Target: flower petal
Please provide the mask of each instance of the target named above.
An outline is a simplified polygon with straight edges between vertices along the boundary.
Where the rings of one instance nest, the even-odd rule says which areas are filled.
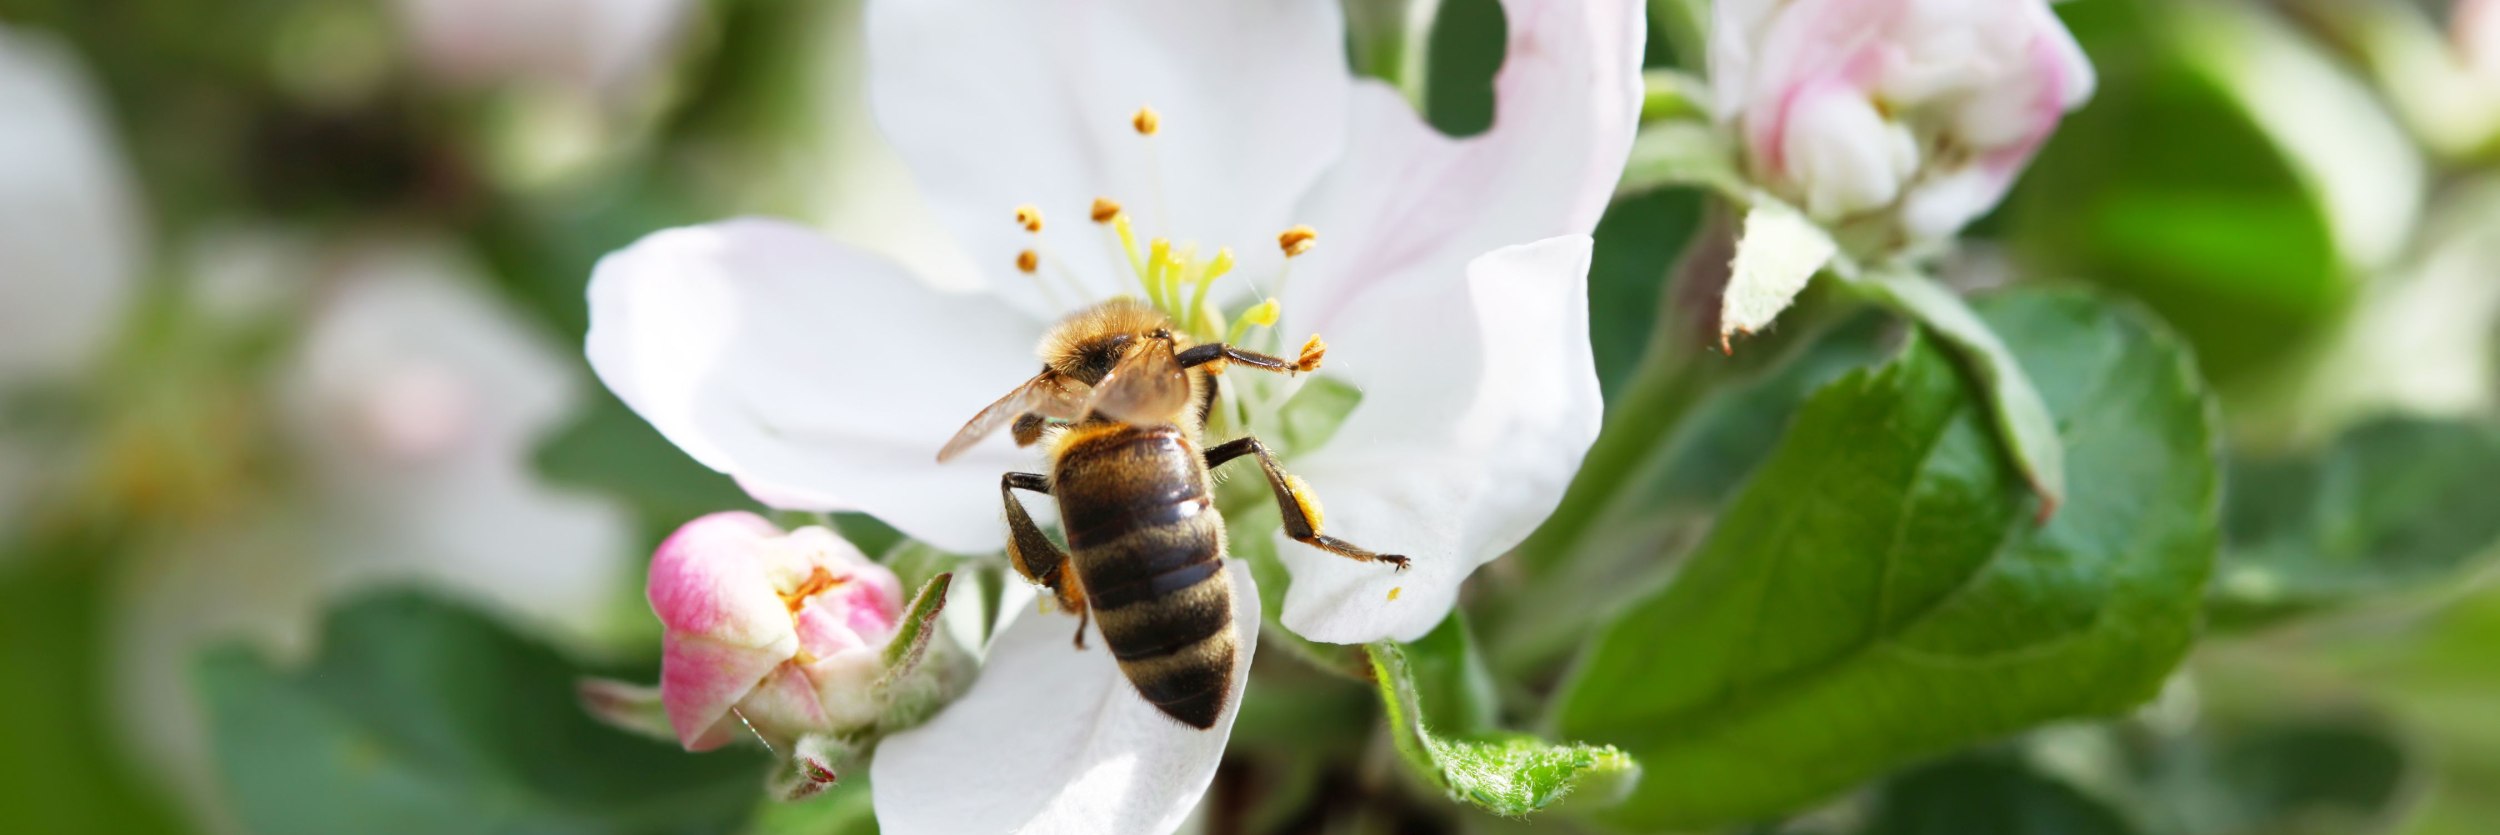
[[[74,55],[47,37],[0,27],[0,114],[0,201],[0,380],[69,373],[99,349],[129,302],[144,245],[133,186],[117,155],[111,129]]]
[[[885,739],[872,766],[873,799],[883,831],[900,835],[931,833],[1170,833],[1197,806],[1222,758],[1255,648],[1260,619],[1257,592],[1247,566],[1237,561],[1227,566],[1240,645],[1231,682],[1236,694],[1211,730],[1199,730],[1180,724],[1146,703],[1124,679],[1096,633],[1082,651],[1069,644],[1078,621],[1066,614],[1023,611],[992,642],[981,676],[967,693],[924,726]]]
[[[1278,551],[1294,577],[1281,611],[1284,624],[1309,639],[1342,643],[1418,639],[1441,620],[1455,602],[1459,584],[1478,566],[1513,548],[1553,510],[1599,429],[1602,402],[1588,342],[1585,286],[1592,240],[1569,235],[1492,252],[1468,264],[1462,293],[1423,276],[1365,295],[1348,311],[1331,353],[1349,358],[1345,373],[1365,394],[1333,439],[1290,464],[1325,500],[1326,530],[1368,548],[1411,556],[1411,570],[1393,573],[1379,564],[1354,562],[1284,539]]]
[[[594,370],[613,392],[697,461],[734,476],[760,498],[842,499],[923,541],[960,554],[996,550],[1005,541],[996,498],[999,473],[1033,461],[1001,437],[944,466],[933,459],[950,435],[983,407],[1032,376],[1038,364],[1031,353],[1043,326],[988,297],[937,292],[885,262],[793,224],[763,220],[739,220],[658,232],[602,260],[593,275],[587,353]]]
[[[1347,154],[1303,205],[1323,240],[1319,249],[1296,260],[1285,328],[1331,332],[1332,312],[1371,287],[1395,283],[1406,269],[1456,277],[1468,260],[1500,247],[1592,231],[1617,184],[1638,122],[1645,23],[1639,0],[1504,0],[1509,33],[1506,57],[1495,83],[1496,113],[1491,130],[1474,138],[1453,139],[1436,132],[1388,87],[1367,81],[1356,88]]]
[[[1080,3],[1027,0],[925,0],[869,4],[870,95],[881,125],[909,165],[940,216],[1007,295],[1030,311],[1050,310],[1031,280],[1007,268],[1035,240],[1012,223],[1014,207],[1031,203],[1044,211],[1053,260],[1066,264],[1095,299],[1125,288],[1126,269],[1086,218],[1092,199],[1103,195],[1124,203],[1141,225],[1140,233],[1236,247],[1244,274],[1263,275],[1279,256],[1272,247],[1254,246],[1290,225],[1296,202],[1342,149],[1348,78],[1340,10],[1334,0],[1277,0],[1243,3],[1106,0]],[[1129,120],[1141,105],[1160,110],[1162,128],[1151,141],[1138,137]]]

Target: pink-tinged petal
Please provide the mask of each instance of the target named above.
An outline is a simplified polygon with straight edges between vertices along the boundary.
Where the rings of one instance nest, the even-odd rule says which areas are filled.
[[[759,552],[783,533],[762,517],[746,512],[722,512],[701,517],[679,528],[657,549],[650,567],[647,596],[655,614],[669,630],[714,635],[737,635],[759,645],[772,643],[789,630],[785,607],[778,595]]]
[[[796,635],[769,646],[755,646],[723,642],[695,634],[670,631],[663,636],[662,697],[672,726],[687,750],[705,750],[728,741],[723,734],[713,732],[716,725],[769,674],[797,651]]]
[[[794,627],[799,638],[801,650],[808,655],[820,657],[870,646],[870,637],[854,627],[858,613],[846,606],[811,597],[794,616]]]
[[[1035,463],[1002,436],[943,466],[934,455],[965,420],[1036,373],[1032,352],[1044,325],[988,297],[942,293],[885,262],[790,223],[740,220],[659,232],[601,260],[592,278],[587,353],[593,368],[610,389],[689,455],[768,496],[841,497],[917,539],[960,554],[996,550],[1004,541],[995,498],[998,473]]]
[[[1505,0],[1509,37],[1504,62],[1495,83],[1496,111],[1493,126],[1482,136],[1454,140],[1427,126],[1397,94],[1376,82],[1357,85],[1347,154],[1303,205],[1322,238],[1317,250],[1296,260],[1283,329],[1294,334],[1317,329],[1335,340],[1334,312],[1373,287],[1397,283],[1408,270],[1455,280],[1469,259],[1504,246],[1591,231],[1611,196],[1636,130],[1642,87],[1640,69],[1646,28],[1639,0]]]
[[[1086,213],[1094,197],[1108,196],[1128,206],[1144,234],[1236,248],[1244,275],[1269,275],[1278,256],[1265,242],[1294,222],[1295,202],[1342,150],[1349,73],[1344,56],[1343,23],[1336,0],[1096,0],[1087,3],[1028,0],[876,0],[867,9],[871,101],[880,125],[913,172],[930,204],[1002,291],[1030,311],[1054,311],[1028,278],[1009,266],[1034,240],[1011,221],[1015,207],[1032,203],[1044,213],[1050,253],[1099,299],[1131,285]],[[1160,110],[1162,131],[1150,141],[1137,135],[1129,120],[1142,105]]]
[[[1603,408],[1588,341],[1585,283],[1592,241],[1572,235],[1496,251],[1471,262],[1459,287],[1420,278],[1365,295],[1351,311],[1330,355],[1362,358],[1345,366],[1365,397],[1327,445],[1298,455],[1292,465],[1322,499],[1327,532],[1373,549],[1405,554],[1414,562],[1405,573],[1347,560],[1280,537],[1278,551],[1294,577],[1281,612],[1284,625],[1310,639],[1341,643],[1417,639],[1442,620],[1456,600],[1459,586],[1474,569],[1513,548],[1553,510],[1597,433]]]
[[[967,693],[923,726],[885,739],[872,765],[871,784],[882,830],[897,835],[976,833],[1126,833],[1162,835],[1179,827],[1204,794],[1225,749],[1255,647],[1260,620],[1255,586],[1246,567],[1237,561],[1226,567],[1234,593],[1235,629],[1240,641],[1231,681],[1235,694],[1211,730],[1193,729],[1166,716],[1144,701],[1123,677],[1096,634],[1081,651],[1069,644],[1078,622],[1070,615],[1024,610],[993,639],[982,675]]]
[[[736,704],[736,715],[774,744],[781,745],[804,734],[822,732],[832,726],[821,705],[814,684],[797,663],[783,663],[772,668],[764,678]]]

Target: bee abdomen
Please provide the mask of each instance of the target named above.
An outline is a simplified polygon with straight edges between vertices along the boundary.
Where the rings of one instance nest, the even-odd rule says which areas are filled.
[[[1226,703],[1236,650],[1231,593],[1220,555],[1163,575],[1173,580],[1190,579],[1189,585],[1116,607],[1095,606],[1094,615],[1104,640],[1125,675],[1149,703],[1186,724],[1203,729],[1212,727]]]

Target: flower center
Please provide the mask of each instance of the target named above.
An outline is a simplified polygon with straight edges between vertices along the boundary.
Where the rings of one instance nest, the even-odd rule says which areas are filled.
[[[1156,236],[1142,240],[1135,220],[1119,201],[1098,196],[1089,207],[1088,218],[1101,229],[1116,263],[1125,265],[1136,292],[1119,294],[1139,298],[1158,309],[1196,343],[1224,342],[1255,350],[1278,351],[1283,347],[1274,331],[1293,260],[1314,248],[1319,233],[1307,225],[1295,225],[1278,234],[1277,245],[1285,257],[1271,284],[1276,295],[1265,295],[1235,315],[1229,315],[1210,291],[1236,267],[1233,249],[1220,245],[1207,252],[1195,241]],[[1017,253],[1016,268],[1034,278],[1048,302],[1067,313],[1102,300],[1087,297],[1086,286],[1045,243],[1043,212],[1031,204],[1015,207],[1013,220],[1034,239],[1032,246]],[[1216,416],[1219,423],[1246,425],[1254,415],[1269,412],[1296,388],[1279,381],[1227,380],[1226,389],[1234,403],[1233,414]],[[1130,117],[1129,126],[1148,146],[1148,160],[1155,159],[1151,144],[1163,125],[1159,112],[1146,106]],[[1163,182],[1158,172],[1150,181]]]
[[[842,584],[846,580],[835,576],[823,566],[815,566],[810,574],[796,587],[790,591],[780,595],[788,610],[794,614],[804,607],[807,600],[817,594]]]

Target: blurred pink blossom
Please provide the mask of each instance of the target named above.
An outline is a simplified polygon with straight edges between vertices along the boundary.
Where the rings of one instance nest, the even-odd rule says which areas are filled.
[[[1886,212],[1913,240],[1946,237],[1993,207],[2064,114],[2088,99],[2094,85],[2094,71],[2074,40],[2042,0],[1722,0],[1714,6],[1709,56],[1717,116],[1738,129],[1751,170],[1762,183],[1821,222],[1840,223]]]

